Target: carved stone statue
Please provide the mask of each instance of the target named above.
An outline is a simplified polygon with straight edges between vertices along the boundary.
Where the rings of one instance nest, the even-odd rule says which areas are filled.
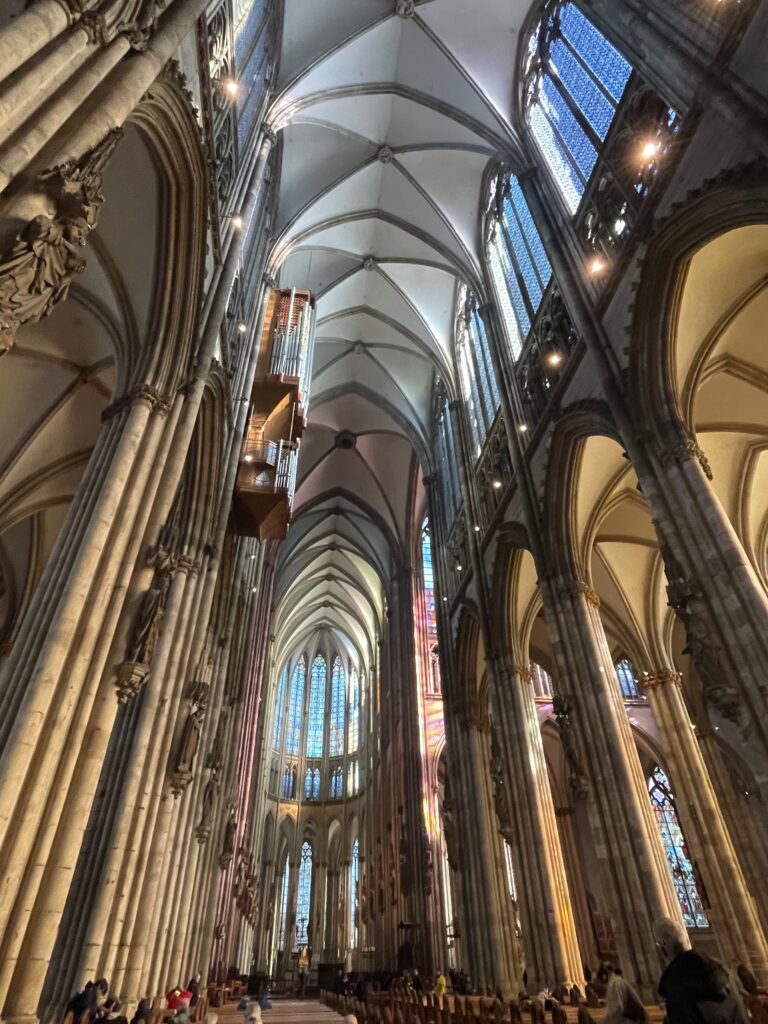
[[[182,792],[192,779],[195,759],[199,748],[202,729],[207,709],[209,686],[207,682],[198,680],[191,683],[190,696],[190,710],[184,725],[179,745],[175,768],[171,780],[171,788],[176,795]]]
[[[461,865],[460,848],[456,831],[453,804],[450,795],[449,781],[446,781],[443,802],[443,831],[445,839],[447,855],[450,866],[455,870],[460,870]]]
[[[221,852],[219,858],[219,864],[222,869],[226,869],[231,862],[234,853],[237,824],[236,810],[234,804],[230,802],[228,810],[228,819],[225,828]]]
[[[553,698],[553,709],[565,756],[570,771],[569,782],[575,799],[582,799],[586,797],[586,782],[583,773],[571,716],[574,706],[571,698],[564,695],[556,694]]]
[[[715,640],[708,607],[701,591],[691,580],[686,578],[681,567],[668,550],[663,548],[665,568],[668,582],[667,591],[669,605],[680,619],[685,629],[687,642],[683,652],[691,655],[703,687],[703,694],[706,702],[716,709],[727,719],[738,725],[742,725],[742,705],[739,693],[727,680],[727,675],[721,661],[721,649]]]
[[[219,791],[217,773],[212,773],[207,782],[203,794],[200,817],[196,829],[196,839],[199,844],[205,843],[210,836],[212,824],[213,813],[217,795]]]
[[[174,573],[170,557],[165,557],[157,567],[153,581],[143,600],[135,626],[127,660],[149,665],[156,645],[164,612],[168,592]]]
[[[493,728],[491,742],[491,759],[490,772],[494,787],[494,802],[499,825],[499,832],[505,839],[509,839],[513,831],[512,823],[503,771],[503,762],[496,730]]]
[[[400,887],[402,895],[406,898],[410,896],[412,889],[412,874],[407,837],[404,826],[403,827],[399,844],[399,867]]]
[[[431,895],[433,890],[434,868],[433,853],[431,841],[425,827],[422,834],[423,862],[423,874],[424,890],[427,895]]]

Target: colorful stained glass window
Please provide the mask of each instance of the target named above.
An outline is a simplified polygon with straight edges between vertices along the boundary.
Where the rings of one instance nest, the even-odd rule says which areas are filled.
[[[350,702],[348,732],[348,749],[349,753],[357,752],[359,741],[360,697],[360,688],[358,674],[356,669],[353,666],[350,671]]]
[[[359,841],[355,840],[352,850],[352,854],[350,866],[350,893],[351,923],[352,944],[355,948],[358,943],[358,922],[359,886]]]
[[[306,746],[306,757],[322,757],[325,717],[325,699],[327,679],[327,672],[326,661],[322,654],[317,654],[312,665],[310,681],[310,689]]]
[[[529,47],[529,64],[526,106],[529,126],[570,213],[575,213],[598,158],[597,147],[606,139],[632,71],[631,66],[573,2],[566,2],[549,11],[545,20],[532,35]]]
[[[313,855],[310,843],[306,840],[302,846],[298,878],[296,908],[296,941],[298,948],[308,944],[308,931],[311,908],[312,868]]]
[[[306,675],[306,661],[303,656],[297,664],[293,674],[288,712],[288,721],[285,746],[286,754],[298,755],[300,751],[303,719],[305,683]]]
[[[277,688],[275,710],[274,730],[273,737],[273,746],[279,748],[281,743],[283,726],[285,713],[285,704],[288,675],[288,665],[286,665],[280,675]]]
[[[457,467],[455,446],[451,419],[447,401],[444,401],[438,415],[436,428],[437,471],[444,502],[448,527],[452,524],[461,505],[461,499],[457,476]]]
[[[531,661],[530,666],[534,695],[535,698],[548,699],[552,697],[554,690],[552,678],[538,663]]]
[[[293,796],[293,771],[291,763],[284,764],[282,780],[282,796],[286,799],[291,799]]]
[[[304,796],[306,800],[318,800],[320,795],[320,771],[319,767],[307,767],[305,775]]]
[[[456,345],[462,392],[466,406],[475,448],[478,455],[497,413],[499,405],[499,393],[491,356],[486,328],[478,309],[475,297],[464,288],[459,293],[456,327]]]
[[[341,766],[336,766],[331,773],[330,786],[330,799],[343,799],[343,771]]]
[[[648,789],[668,862],[674,885],[686,927],[708,928],[708,922],[693,865],[676,811],[674,799],[668,778],[660,766],[655,765],[648,779]]]
[[[637,699],[641,696],[639,691],[637,679],[637,674],[633,665],[627,658],[618,661],[615,665],[615,669],[623,697],[627,699]]]
[[[347,792],[348,796],[354,796],[359,790],[359,767],[356,759],[349,762],[347,769]]]
[[[345,674],[341,659],[337,654],[333,662],[331,688],[331,715],[329,749],[330,756],[338,756],[344,753],[345,705]]]
[[[288,901],[290,881],[289,863],[288,856],[286,855],[283,868],[281,884],[280,911],[278,930],[278,948],[282,950],[286,948],[286,936],[288,917]]]

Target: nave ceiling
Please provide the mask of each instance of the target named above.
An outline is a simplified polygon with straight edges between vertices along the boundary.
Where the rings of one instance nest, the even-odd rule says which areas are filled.
[[[277,230],[271,265],[282,287],[310,287],[318,303],[308,429],[302,439],[293,526],[279,558],[291,576],[279,585],[279,633],[322,621],[364,635],[368,647],[381,627],[384,597],[395,569],[411,563],[415,550],[415,529],[426,505],[421,478],[431,471],[430,435],[434,381],[439,378],[453,394],[452,346],[457,289],[462,282],[479,287],[482,279],[480,224],[484,189],[494,159],[515,154],[512,75],[519,37],[530,3],[484,0],[482,20],[464,0],[421,0],[410,16],[399,16],[396,0],[326,0],[320,10],[314,0],[285,0],[277,94],[268,116],[281,138]]]

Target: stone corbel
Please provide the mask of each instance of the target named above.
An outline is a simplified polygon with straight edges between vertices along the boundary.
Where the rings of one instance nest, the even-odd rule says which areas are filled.
[[[599,609],[601,604],[599,595],[583,580],[577,578],[562,582],[559,591],[560,598],[570,598],[574,599],[583,595],[588,603]]]
[[[641,679],[641,684],[644,690],[651,690],[667,686],[682,686],[682,674],[676,670],[667,668],[651,673],[643,673]]]
[[[704,452],[694,438],[689,436],[661,450],[659,457],[662,464],[665,468],[675,465],[681,466],[688,460],[697,459],[706,478],[711,481],[714,477],[710,464]]]
[[[117,668],[116,690],[119,703],[126,703],[135,698],[144,686],[150,670],[150,666],[144,662],[126,661]]]

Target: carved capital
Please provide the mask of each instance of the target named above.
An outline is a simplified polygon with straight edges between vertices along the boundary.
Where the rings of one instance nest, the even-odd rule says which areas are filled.
[[[125,410],[137,403],[141,403],[161,415],[167,414],[171,407],[171,401],[155,388],[146,384],[141,384],[113,402],[102,411],[101,417],[103,422],[108,422]]]
[[[196,577],[199,573],[201,569],[201,564],[199,560],[196,560],[186,555],[180,555],[176,561],[176,567],[178,571],[190,576]]]
[[[680,466],[689,460],[696,459],[708,480],[713,480],[713,473],[709,462],[703,450],[693,438],[689,437],[683,439],[677,443],[661,450],[659,457],[662,464],[665,468],[675,465]]]
[[[367,256],[363,262],[363,269],[367,272],[373,272],[376,268],[376,259],[372,256]]]
[[[562,598],[568,598],[575,599],[582,596],[591,604],[596,608],[600,608],[601,603],[599,595],[583,580],[574,577],[574,579],[563,581],[559,589],[559,596]]]
[[[277,282],[275,278],[271,275],[265,272],[263,275],[263,282],[268,288],[275,289],[277,288]]]
[[[119,703],[127,703],[138,695],[145,684],[151,668],[147,663],[132,661],[125,661],[117,668],[117,676],[115,684]]]
[[[394,152],[389,146],[383,146],[378,150],[377,157],[382,164],[390,164],[394,159]]]
[[[170,787],[175,797],[179,797],[192,781],[193,775],[191,771],[178,770],[173,772],[170,781]]]
[[[276,144],[277,140],[277,134],[274,128],[265,121],[262,124],[261,128],[263,141],[267,141],[272,146]]]
[[[413,18],[415,15],[415,0],[395,0],[395,13],[398,17],[405,18]]]
[[[105,46],[109,40],[109,35],[106,20],[102,14],[97,11],[91,10],[86,10],[78,20],[78,27],[85,31],[91,45]]]
[[[682,686],[682,674],[674,669],[667,668],[648,674],[642,673],[641,682],[643,689],[648,690],[652,690],[664,686]]]

